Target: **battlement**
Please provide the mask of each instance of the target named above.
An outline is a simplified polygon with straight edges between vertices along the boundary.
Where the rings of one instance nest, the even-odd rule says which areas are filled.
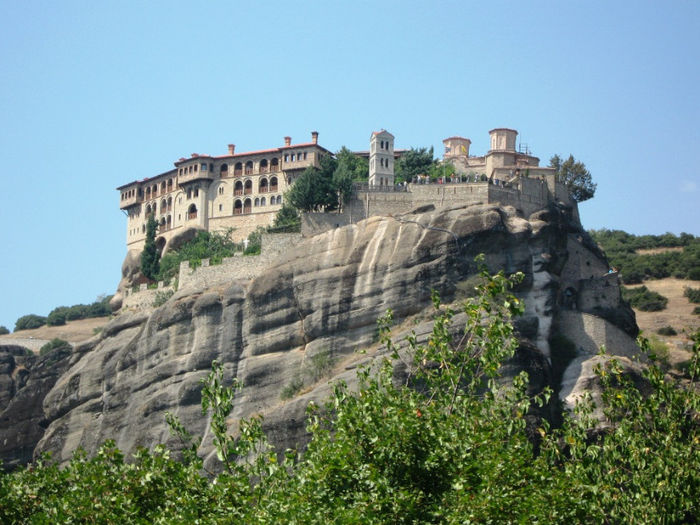
[[[494,178],[483,182],[477,176],[475,181],[461,182],[435,183],[426,184],[412,183],[399,187],[396,192],[383,187],[381,192],[371,188],[357,187],[355,199],[345,204],[341,212],[319,213],[306,213],[302,215],[302,233],[306,238],[331,229],[355,223],[373,216],[403,214],[422,206],[433,205],[438,208],[462,205],[483,204],[495,204],[514,207],[520,216],[526,217],[554,202],[560,202],[573,208],[575,217],[577,208],[563,185],[555,181],[553,174],[546,173],[538,176],[514,176],[507,180]]]

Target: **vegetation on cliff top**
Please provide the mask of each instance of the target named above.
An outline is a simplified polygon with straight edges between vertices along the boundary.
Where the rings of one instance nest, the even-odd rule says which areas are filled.
[[[700,280],[700,238],[687,233],[682,233],[678,236],[668,233],[661,235],[647,235],[637,236],[623,231],[602,229],[589,232],[596,243],[600,245],[605,252],[611,264],[620,271],[621,278],[625,284],[639,284],[645,280],[672,277],[695,280]],[[664,248],[681,248],[681,251],[660,251],[656,253],[637,253],[641,250],[651,250]]]
[[[337,382],[326,408],[309,407],[307,427],[312,437],[306,452],[287,451],[280,460],[266,441],[260,416],[238,422],[235,437],[226,431],[237,384],[226,387],[222,367],[217,364],[202,386],[202,408],[210,414],[212,436],[224,472],[208,478],[197,452],[200,438],[193,438],[173,416],[167,416],[173,430],[183,443],[182,460],[175,460],[165,446],[139,451],[128,461],[110,441],[91,459],[80,452],[61,470],[45,456],[28,468],[0,475],[0,522],[81,522],[150,523],[157,522],[324,523],[641,522],[685,523],[695,519],[700,485],[699,423],[700,401],[698,386],[700,334],[695,335],[694,354],[685,384],[674,382],[653,365],[645,371],[645,396],[637,390],[614,359],[597,369],[609,431],[593,431],[590,400],[582,400],[575,417],[566,417],[561,428],[552,428],[536,412],[549,404],[550,391],[529,396],[526,373],[505,386],[498,379],[498,371],[517,346],[509,318],[522,311],[524,305],[506,292],[514,280],[499,275],[488,278],[462,307],[467,319],[464,334],[453,339],[450,328],[454,313],[435,298],[434,331],[425,345],[409,337],[410,354],[400,354],[389,336],[390,315],[379,322],[387,356],[373,368],[361,368],[356,392]],[[395,384],[394,365],[401,360],[409,375],[405,384]]]

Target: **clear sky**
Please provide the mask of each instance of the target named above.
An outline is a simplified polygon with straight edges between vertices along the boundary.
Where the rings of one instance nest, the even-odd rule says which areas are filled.
[[[367,150],[370,132],[384,127],[396,136],[396,148],[431,146],[442,155],[442,139],[455,134],[471,138],[473,155],[488,151],[488,129],[505,126],[519,130],[519,139],[546,165],[553,154],[573,155],[587,165],[599,187],[595,199],[580,205],[583,227],[621,229],[634,233],[700,233],[700,109],[700,1],[535,1],[531,2],[401,1],[294,2],[286,1],[128,2],[0,0],[3,28],[0,32],[0,155],[3,160],[1,201],[0,324],[12,329],[18,316],[30,313],[45,315],[55,306],[92,302],[98,294],[115,292],[125,249],[126,224],[115,187],[171,169],[175,160],[193,152],[221,155],[232,142],[240,152],[282,145],[285,134],[306,143],[312,130],[319,130],[319,143],[334,152],[342,146]]]

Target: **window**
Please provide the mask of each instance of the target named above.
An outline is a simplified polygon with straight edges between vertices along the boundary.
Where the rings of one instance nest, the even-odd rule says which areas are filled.
[[[295,155],[296,154],[292,153],[290,159],[291,162],[294,162],[295,160]]]
[[[194,196],[195,198],[198,197],[199,193],[199,188],[195,188],[194,192]]]
[[[237,199],[234,204],[234,215],[242,214],[243,208],[242,201],[238,199]]]
[[[245,200],[243,206],[243,213],[246,214],[251,213],[252,207],[252,202],[249,198]]]
[[[260,201],[260,206],[265,206],[266,204],[266,198],[264,197],[262,197]]]
[[[208,169],[208,167],[206,163],[202,163],[201,166],[201,171],[207,171]]]
[[[240,180],[236,182],[234,188],[234,195],[242,195],[243,193],[243,184]]]
[[[303,155],[303,159],[306,160],[307,160],[307,152],[304,152]]]
[[[254,206],[256,207],[260,206],[260,200],[259,198],[255,198],[254,202]]]
[[[244,190],[244,194],[246,194],[247,195],[252,193],[252,182],[251,180],[247,180],[245,181]]]
[[[218,193],[219,195],[223,195],[224,193],[224,187],[222,186],[221,185],[218,189]]]
[[[289,156],[290,155],[286,154],[284,156],[284,162],[288,162],[289,158]]]
[[[188,209],[188,220],[196,219],[197,217],[197,209],[195,205],[196,204],[191,204]]]
[[[219,212],[223,211],[223,204],[219,204],[219,208],[218,206]]]

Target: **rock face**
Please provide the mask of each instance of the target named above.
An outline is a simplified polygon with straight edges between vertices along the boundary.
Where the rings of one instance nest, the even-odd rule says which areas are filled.
[[[0,348],[0,460],[5,468],[10,469],[31,461],[35,446],[44,434],[46,422],[42,404],[45,397],[55,383],[57,379],[68,368],[71,355],[70,348],[58,348],[44,356],[37,356],[21,347],[2,344]]]
[[[252,281],[232,282],[216,289],[179,291],[163,306],[151,312],[123,314],[106,326],[98,337],[75,348],[68,366],[42,400],[44,417],[48,425],[34,452],[51,451],[58,459],[67,460],[78,446],[92,452],[107,439],[115,439],[118,447],[127,451],[161,442],[174,446],[163,417],[166,411],[176,414],[193,434],[204,435],[202,454],[212,453],[207,419],[201,415],[199,380],[206,376],[214,359],[223,363],[228,377],[236,377],[243,383],[231,419],[262,412],[269,438],[280,447],[295,446],[304,440],[304,409],[309,400],[327,397],[329,376],[353,380],[356,350],[372,346],[378,317],[391,307],[398,322],[429,309],[431,289],[437,289],[445,301],[458,299],[471,289],[477,269],[474,257],[483,252],[490,270],[521,271],[527,276],[517,292],[527,303],[526,315],[516,323],[523,342],[517,356],[503,369],[508,377],[526,368],[535,377],[532,388],[539,388],[561,376],[571,360],[592,353],[591,346],[614,331],[616,338],[627,344],[636,329],[631,311],[621,303],[616,279],[603,284],[608,265],[567,209],[553,206],[526,219],[516,215],[515,210],[488,204],[428,210],[395,217],[374,217],[355,225],[339,228],[305,240]],[[600,326],[587,332],[585,321],[576,328],[589,339],[565,359],[551,355],[549,342],[554,331],[566,335],[559,314],[570,316],[594,315]],[[302,394],[282,401],[281,392],[290,393],[303,382]],[[417,332],[428,332],[429,323],[418,324]]]

